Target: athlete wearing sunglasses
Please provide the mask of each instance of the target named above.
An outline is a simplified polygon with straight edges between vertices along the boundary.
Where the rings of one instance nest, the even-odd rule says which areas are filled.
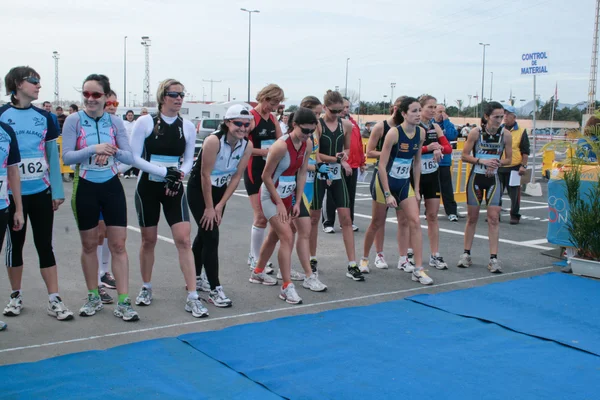
[[[68,320],[73,318],[73,314],[64,304],[59,296],[58,278],[56,262],[52,246],[54,213],[64,201],[64,195],[57,144],[58,131],[48,112],[31,105],[37,99],[41,88],[39,74],[32,68],[23,66],[11,69],[5,78],[6,93],[11,95],[11,102],[0,108],[0,121],[9,125],[15,133],[19,146],[21,161],[18,165],[20,175],[23,216],[18,212],[12,190],[7,191],[10,204],[8,218],[9,227],[24,219],[23,229],[19,230],[10,229],[9,246],[6,251],[7,270],[12,290],[9,302],[4,311],[4,315],[16,316],[20,314],[22,307],[21,285],[23,268],[23,249],[26,238],[26,224],[28,217],[32,222],[31,227],[39,260],[39,266],[50,297],[46,313],[60,320]],[[6,185],[0,185],[0,197],[6,197]],[[19,195],[16,186],[14,196]]]
[[[137,120],[132,133],[131,142],[136,163],[141,172],[136,188],[135,202],[139,225],[141,229],[142,243],[140,250],[140,266],[143,284],[135,303],[142,306],[149,306],[152,301],[152,272],[154,264],[154,253],[157,240],[161,207],[166,220],[171,229],[179,257],[179,262],[188,290],[188,294],[184,308],[196,318],[208,316],[208,311],[200,299],[195,289],[196,283],[194,261],[190,239],[191,227],[185,192],[181,180],[191,170],[194,156],[196,132],[193,124],[179,115],[184,95],[184,86],[178,80],[168,79],[161,82],[157,91],[158,115],[154,117],[150,115],[142,116]]]
[[[127,208],[125,193],[117,175],[117,160],[126,164],[133,164],[133,157],[124,125],[121,119],[105,111],[105,103],[111,91],[109,79],[105,75],[92,74],[85,79],[83,85],[83,93],[105,93],[96,99],[94,95],[84,96],[85,111],[79,111],[68,116],[63,127],[63,159],[66,165],[76,164],[72,199],[71,204],[78,227],[82,244],[82,265],[88,293],[87,301],[79,311],[80,316],[93,316],[98,311],[104,309],[99,290],[98,272],[99,266],[97,254],[99,217],[101,212],[106,226],[106,234],[112,258],[112,270],[116,279],[115,285],[118,293],[118,303],[112,314],[118,318],[128,321],[138,321],[139,315],[132,309],[128,293],[129,275],[128,255],[126,250]]]
[[[191,173],[187,188],[189,205],[193,216],[198,226],[198,232],[192,247],[194,255],[196,270],[196,289],[210,292],[208,301],[218,307],[231,307],[232,301],[225,295],[219,279],[219,262],[218,258],[219,230],[226,204],[235,191],[252,154],[253,146],[247,139],[253,117],[251,113],[241,105],[234,105],[227,110],[224,121],[219,130],[206,138]]]
[[[258,261],[249,278],[251,283],[267,285],[276,285],[278,280],[265,273],[266,263],[274,251],[278,241],[280,245],[278,256],[280,272],[283,283],[278,297],[290,304],[298,304],[302,302],[292,282],[291,269],[291,257],[294,244],[294,230],[298,230],[299,234],[297,252],[305,273],[303,286],[313,291],[323,291],[328,288],[319,281],[316,274],[312,270],[310,264],[309,238],[311,229],[310,216],[310,205],[304,194],[304,186],[306,181],[309,156],[312,150],[312,142],[309,135],[314,131],[317,125],[317,119],[311,109],[301,108],[290,116],[291,124],[290,133],[283,136],[271,147],[265,168],[262,175],[263,183],[260,190],[261,209],[272,227],[261,249]]]

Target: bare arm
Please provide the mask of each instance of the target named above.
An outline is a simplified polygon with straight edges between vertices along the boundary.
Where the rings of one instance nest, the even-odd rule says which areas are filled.
[[[480,128],[476,127],[476,128],[471,129],[468,136],[463,149],[461,156],[461,160],[468,163],[473,164],[478,164],[478,159],[472,155],[473,149],[479,137],[480,132]]]
[[[219,138],[215,135],[210,135],[203,141],[201,174],[201,184],[205,207],[206,209],[210,209],[214,208],[212,196],[212,187],[211,176],[216,160],[220,145]]]
[[[285,142],[277,140],[269,150],[269,154],[267,158],[266,164],[262,174],[262,180],[270,195],[277,205],[283,205],[283,202],[278,193],[272,178],[273,175],[277,166],[284,156],[287,151],[287,146]]]
[[[296,196],[296,203],[302,197],[307,177],[308,163],[309,157],[312,147],[312,142],[309,138],[306,143],[306,149],[303,163],[301,167],[297,173]]]
[[[377,144],[383,135],[384,126],[383,122],[378,122],[374,127],[371,132],[368,142],[367,147],[367,157],[372,158],[380,158],[381,152],[376,150]]]
[[[417,151],[414,157],[413,162],[413,173],[414,187],[414,191],[418,200],[419,200],[420,196],[420,188],[421,166],[421,151]],[[425,138],[426,133],[424,129],[417,128],[417,132],[414,134],[420,133],[420,138],[419,149],[421,149],[423,145]]]
[[[390,157],[391,150],[393,146],[397,143],[399,137],[397,128],[391,128],[386,137],[380,155],[380,168],[378,168],[378,172],[381,184],[385,193],[390,191],[389,187],[387,167]]]
[[[504,147],[505,158],[500,161],[501,165],[506,166],[504,165],[509,165],[512,161],[512,136],[510,132],[508,130],[504,129],[504,133],[503,135],[504,139],[505,149]]]

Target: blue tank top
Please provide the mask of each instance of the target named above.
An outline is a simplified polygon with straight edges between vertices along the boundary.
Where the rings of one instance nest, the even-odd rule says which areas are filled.
[[[21,161],[18,165],[21,179],[21,195],[29,195],[39,193],[50,187],[50,182],[48,168],[48,162],[45,151],[45,143],[57,139],[58,131],[48,112],[33,106],[23,109],[17,108],[8,103],[0,108],[0,121],[8,125],[14,132],[19,145]]]
[[[386,168],[389,178],[393,180],[404,180],[410,178],[410,172],[412,168],[412,162],[415,154],[420,150],[419,146],[421,137],[421,132],[419,127],[417,126],[413,137],[409,138],[404,131],[401,125],[398,125],[398,140],[391,149],[389,159]]]

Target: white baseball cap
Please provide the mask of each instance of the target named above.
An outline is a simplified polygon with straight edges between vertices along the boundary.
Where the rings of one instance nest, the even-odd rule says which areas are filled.
[[[238,119],[252,119],[253,117],[252,115],[247,108],[240,104],[236,104],[228,108],[224,118],[225,120]]]

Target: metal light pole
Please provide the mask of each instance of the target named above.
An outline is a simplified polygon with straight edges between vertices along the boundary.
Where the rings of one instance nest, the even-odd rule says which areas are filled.
[[[492,93],[493,95],[493,80],[494,74],[493,72],[489,72],[491,73],[491,80],[490,91],[490,95],[489,99],[491,102],[493,98]]]
[[[387,95],[383,95],[383,113],[385,116],[386,112],[385,108],[386,104],[386,101]]]
[[[127,104],[127,54],[127,36],[124,36],[124,87],[123,94],[124,98],[123,102],[126,106]]]
[[[359,77],[359,81],[358,98],[358,122],[360,123],[361,104],[360,97],[361,99],[361,80]]]
[[[481,116],[483,116],[483,107],[484,95],[485,67],[485,53],[486,47],[490,45],[491,44],[486,44],[480,42],[479,45],[483,46],[483,52],[482,81],[482,94],[481,99],[482,97],[481,108]]]
[[[349,96],[348,95],[348,65],[350,58],[347,58],[346,63],[346,70],[345,87],[345,97]]]
[[[55,61],[55,83],[54,96],[54,100],[55,106],[59,106],[59,86],[58,65],[58,61],[60,57],[59,53],[57,51],[53,51],[53,56],[52,56]]]
[[[151,39],[147,36],[143,36],[141,44],[145,47],[145,67],[144,90],[144,105],[149,107],[150,103],[150,77],[149,54],[149,48],[151,44]]]
[[[247,101],[250,102],[250,84],[251,58],[251,17],[252,13],[258,13],[261,11],[257,10],[250,10],[243,8],[240,9],[240,10],[248,13],[249,19],[249,26],[248,47],[248,92]],[[211,96],[211,102],[212,100],[212,94]]]
[[[396,85],[396,83],[392,83],[390,84],[391,88],[391,91],[390,104],[393,100],[394,102],[394,89]],[[390,105],[391,107],[391,104]]]
[[[210,100],[212,103],[213,99],[213,83],[218,83],[223,81],[219,80],[215,80],[212,79],[208,80],[203,80],[203,82],[210,82],[211,87],[210,90]],[[204,94],[203,95],[204,97]]]

